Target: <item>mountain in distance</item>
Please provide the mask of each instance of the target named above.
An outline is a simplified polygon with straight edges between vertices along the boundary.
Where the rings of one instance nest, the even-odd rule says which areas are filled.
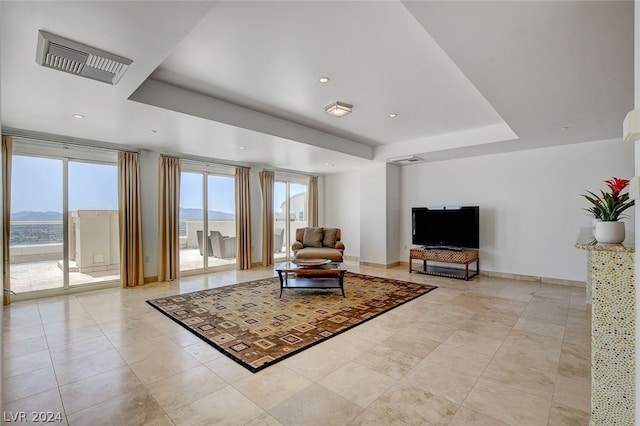
[[[62,213],[58,212],[50,211],[21,211],[19,212],[15,212],[10,214],[10,220],[18,222],[21,221],[43,222],[50,221],[62,221],[63,217]]]
[[[201,221],[203,216],[203,210],[195,208],[180,208],[179,215],[180,220],[195,221]],[[209,221],[235,221],[235,214],[231,213],[217,211],[213,210],[208,210],[208,217]]]
[[[18,222],[37,222],[58,221],[62,221],[63,217],[62,213],[51,211],[22,211],[11,213],[10,220]],[[180,208],[179,216],[180,220],[197,221],[202,220],[202,210],[195,208]],[[231,213],[209,210],[208,215],[210,221],[235,221],[235,214]]]

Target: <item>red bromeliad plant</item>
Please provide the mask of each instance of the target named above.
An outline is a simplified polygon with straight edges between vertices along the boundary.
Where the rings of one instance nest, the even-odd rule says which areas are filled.
[[[614,177],[605,181],[611,192],[600,191],[601,197],[590,191],[586,192],[590,195],[582,195],[593,205],[585,210],[591,213],[594,217],[603,221],[617,221],[623,212],[634,205],[634,200],[629,200],[629,193],[620,194],[629,184],[629,180]]]

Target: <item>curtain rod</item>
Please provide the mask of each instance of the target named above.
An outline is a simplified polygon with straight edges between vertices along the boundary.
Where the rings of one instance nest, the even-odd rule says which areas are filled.
[[[2,135],[6,135],[38,142],[50,142],[72,146],[97,149],[102,150],[131,152],[140,153],[140,150],[136,148],[129,148],[125,146],[112,143],[102,142],[94,140],[68,137],[57,135],[20,129],[2,127]]]

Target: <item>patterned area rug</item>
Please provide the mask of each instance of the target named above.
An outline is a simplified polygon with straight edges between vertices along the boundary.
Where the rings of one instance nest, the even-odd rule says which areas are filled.
[[[251,371],[256,372],[285,358],[310,347],[429,292],[437,287],[347,272],[344,279],[345,299],[338,290],[285,289],[281,299],[278,278],[271,278],[146,301],[152,306]]]

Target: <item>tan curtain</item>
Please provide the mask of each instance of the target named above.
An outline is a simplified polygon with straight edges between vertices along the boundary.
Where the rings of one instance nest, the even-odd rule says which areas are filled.
[[[275,175],[273,171],[263,170],[259,174],[262,196],[262,266],[269,266],[273,264],[274,255],[274,216],[273,218],[274,188]]]
[[[159,250],[158,257],[158,282],[176,280],[179,276],[179,208],[181,160],[177,158],[167,157],[160,157],[159,162],[159,218],[158,241]]]
[[[251,232],[250,199],[250,169],[238,167],[235,173],[235,198],[236,212],[237,270],[251,269]]]
[[[140,154],[131,152],[118,152],[118,184],[119,206],[120,259],[121,279],[122,287],[130,287],[144,284],[144,279],[142,243],[141,200],[140,173]]]
[[[308,202],[308,222],[307,226],[312,227],[318,227],[318,176],[311,176],[309,179]]]
[[[3,206],[2,215],[3,239],[2,253],[3,261],[3,288],[9,290],[10,288],[10,254],[9,250],[10,232],[10,211],[11,189],[12,148],[12,137],[2,135],[2,142],[2,208]],[[3,290],[3,304],[7,306],[10,302],[10,293]]]

